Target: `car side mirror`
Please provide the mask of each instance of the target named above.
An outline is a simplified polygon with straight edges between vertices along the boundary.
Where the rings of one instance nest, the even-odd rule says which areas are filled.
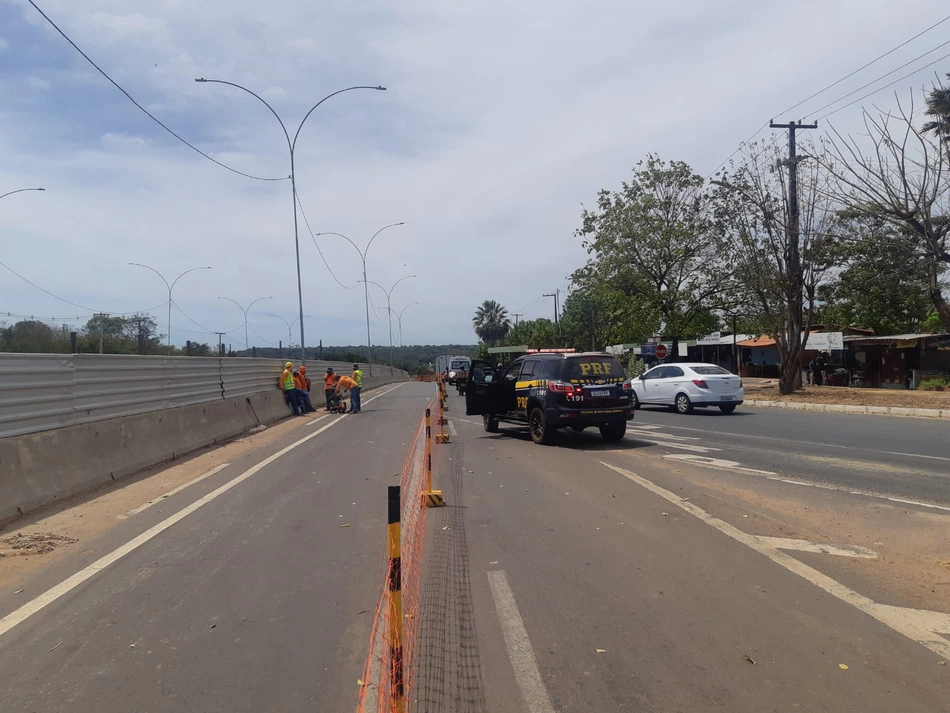
[[[639,377],[639,380],[644,381],[645,379],[645,374],[641,374]]]

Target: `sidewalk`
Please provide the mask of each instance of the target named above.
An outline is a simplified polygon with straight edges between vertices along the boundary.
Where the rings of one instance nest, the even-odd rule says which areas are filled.
[[[778,394],[778,381],[774,379],[744,379],[746,404],[750,405],[803,410],[856,413],[934,418],[950,418],[950,392],[852,388],[848,387],[806,386],[793,394],[783,396]]]

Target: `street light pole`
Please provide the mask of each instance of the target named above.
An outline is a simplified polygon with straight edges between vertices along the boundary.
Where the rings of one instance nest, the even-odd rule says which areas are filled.
[[[39,187],[37,188],[24,188],[11,191],[0,195],[0,199],[4,198],[11,195],[22,192],[31,191],[45,191],[45,188]]]
[[[228,300],[238,306],[242,311],[244,315],[245,337],[245,350],[249,350],[248,327],[248,313],[252,306],[260,301],[268,299],[273,299],[273,297],[260,297],[251,302],[246,309],[240,305],[237,301],[227,297],[220,297],[219,295],[218,299]]]
[[[372,346],[371,341],[369,307],[366,262],[369,249],[375,239],[380,233],[389,228],[404,225],[404,221],[392,224],[379,228],[366,245],[365,249],[361,250],[353,240],[342,234],[337,232],[324,232],[318,233],[314,236],[330,235],[334,235],[342,238],[351,244],[357,251],[360,256],[362,263],[362,269],[364,288],[364,298],[366,317],[367,339],[367,363],[369,372],[369,376],[372,376]]]
[[[407,275],[397,280],[388,291],[380,284],[376,282],[364,280],[364,285],[369,282],[381,288],[387,297],[387,308],[389,315],[389,330],[391,354],[390,359],[390,371],[392,376],[393,371],[394,359],[392,320],[391,295],[397,285],[404,280],[418,277],[415,275]]]
[[[288,330],[288,335],[289,339],[288,344],[288,349],[290,348],[292,341],[292,330],[294,323],[295,325],[300,318],[295,318],[293,321],[289,322],[286,319],[279,315],[274,314],[270,314],[269,316],[280,319],[287,326]],[[310,317],[310,315],[305,315],[305,317]]]
[[[404,346],[403,342],[402,327],[402,317],[405,310],[412,306],[420,304],[417,302],[412,302],[404,307],[397,313],[389,307],[386,307],[390,313],[397,315],[398,328],[400,349],[401,349],[400,370],[404,369],[404,356],[402,351]]]
[[[214,79],[196,78],[197,83],[215,83],[230,86],[241,90],[253,96],[266,106],[278,121],[285,135],[290,155],[290,177],[292,188],[292,196],[294,215],[294,223],[295,245],[298,291],[298,303],[299,307],[301,364],[305,363],[305,345],[301,271],[295,171],[295,146],[301,130],[309,117],[319,106],[327,100],[341,93],[359,89],[368,89],[382,91],[387,89],[382,86],[366,86],[362,85],[349,87],[339,90],[328,95],[315,104],[306,114],[301,121],[292,140],[282,119],[268,102],[256,93],[245,87],[232,82]]]
[[[192,268],[183,272],[170,284],[162,274],[150,266],[138,263],[130,262],[129,266],[138,266],[150,270],[161,278],[165,284],[168,290],[167,343],[167,356],[171,355],[170,333],[171,329],[172,295],[174,287],[182,277],[191,272],[199,270],[208,270],[213,269],[209,266],[199,267]]]

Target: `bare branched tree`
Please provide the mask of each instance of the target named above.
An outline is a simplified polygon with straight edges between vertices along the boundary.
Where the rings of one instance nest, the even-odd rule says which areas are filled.
[[[780,363],[780,393],[789,394],[801,386],[801,362],[814,315],[816,291],[832,261],[837,207],[830,189],[830,176],[819,156],[823,150],[823,144],[806,143],[798,158],[798,226],[793,225],[787,173],[788,160],[782,149],[772,144],[752,144],[746,150],[738,165],[718,176],[715,183],[719,188],[719,218],[732,237],[732,257],[735,261],[740,287],[736,300],[756,315],[764,330],[775,339]]]
[[[941,275],[950,263],[947,240],[950,233],[950,155],[938,136],[914,125],[913,95],[907,107],[898,100],[897,112],[873,115],[865,110],[863,120],[868,133],[860,138],[843,135],[832,128],[830,168],[836,176],[835,196],[852,211],[876,217],[901,229],[896,233],[907,235],[908,248],[927,268],[929,297],[943,324],[950,329],[950,306],[942,292]]]

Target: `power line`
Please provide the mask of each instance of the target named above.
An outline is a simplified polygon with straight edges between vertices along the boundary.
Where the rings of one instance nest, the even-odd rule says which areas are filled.
[[[28,0],[41,16],[91,65],[114,86],[135,106],[166,131],[185,145],[202,156],[221,167],[241,176],[262,181],[279,181],[288,180],[288,177],[270,178],[260,177],[245,173],[226,165],[205,153],[176,133],[140,104],[121,86],[114,80],[85,53],[63,30],[59,28],[43,10],[39,8],[33,0]]]
[[[779,116],[787,113],[800,106],[815,97],[820,95],[866,68],[872,65],[942,24],[950,20],[950,16],[947,16],[900,44],[877,57],[856,70],[830,84],[824,88],[786,110],[773,114],[773,116]],[[741,142],[734,151],[706,176],[706,181],[724,166],[764,129],[768,128],[770,122],[768,120],[745,140]],[[836,102],[832,102],[832,104],[836,103],[846,97],[841,97]],[[923,55],[929,54],[939,47]],[[879,77],[877,81],[885,77]],[[819,120],[825,118],[820,116]]]
[[[950,20],[950,14],[934,24],[900,44],[848,74],[803,100],[776,115],[779,116],[786,114],[825,92],[843,82],[917,39],[942,24]]]
[[[901,70],[943,47],[950,44],[950,39],[883,75],[873,80],[827,104],[811,112],[811,114],[816,114],[861,91],[871,86],[881,80]],[[892,84],[897,82],[938,62],[944,58],[941,58],[929,64],[916,70],[909,75],[896,80]],[[891,84],[873,91],[872,94],[882,90]]]
[[[307,228],[311,235],[314,244],[318,252],[329,272],[338,285],[339,285],[345,289],[354,289],[358,283],[355,284],[349,287],[343,284],[336,276],[324,255],[316,239],[316,237],[310,225],[299,197],[299,191],[296,195],[296,199]]]
[[[824,119],[840,111],[864,100],[883,90],[888,88],[942,61],[950,58],[950,53],[947,54],[924,66],[916,69],[909,73],[871,92],[852,101],[847,104],[837,108],[819,118],[818,120]]]
[[[188,314],[184,312],[176,302],[172,301],[172,304],[184,317],[204,331],[205,333],[212,334],[216,334],[216,331],[209,329],[203,325],[202,325],[189,316]]]

